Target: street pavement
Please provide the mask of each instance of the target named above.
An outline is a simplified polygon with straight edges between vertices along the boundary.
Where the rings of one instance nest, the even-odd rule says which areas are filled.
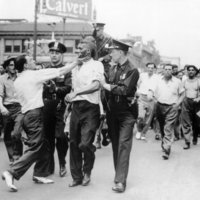
[[[20,181],[15,181],[15,184],[18,188],[18,193],[13,193],[9,192],[5,184],[5,182],[0,180],[0,200],[122,200],[200,200],[200,145],[192,146],[190,150],[183,150],[184,141],[180,140],[173,143],[171,156],[169,160],[163,160],[161,156],[162,154],[160,142],[155,140],[153,131],[149,131],[147,137],[147,142],[134,139],[133,144],[130,162],[129,174],[128,175],[126,192],[118,194],[112,191],[114,172],[111,146],[104,147],[96,152],[96,160],[92,175],[91,183],[87,186],[78,186],[74,188],[69,188],[68,185],[71,181],[71,178],[68,163],[69,157],[67,157],[67,161],[68,173],[66,177],[60,179],[59,174],[57,156],[55,154],[56,162],[56,170],[54,175],[50,177],[56,182],[53,184],[45,185],[32,183],[32,174],[33,168],[29,169],[27,173],[22,177]],[[7,155],[3,141],[0,141],[0,170],[1,172],[8,168],[9,164]]]

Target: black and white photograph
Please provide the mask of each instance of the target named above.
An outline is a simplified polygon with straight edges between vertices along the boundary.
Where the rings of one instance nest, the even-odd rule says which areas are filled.
[[[200,200],[200,195],[200,50],[200,0],[0,0],[0,189],[0,200],[158,200]]]

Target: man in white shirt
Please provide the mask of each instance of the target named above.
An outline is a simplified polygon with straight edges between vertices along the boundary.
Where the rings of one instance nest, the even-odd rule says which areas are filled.
[[[14,184],[14,179],[19,180],[31,166],[36,161],[35,168],[39,165],[43,165],[46,158],[43,158],[43,156],[47,156],[46,149],[46,143],[44,135],[43,126],[42,109],[44,105],[42,97],[43,87],[44,82],[51,79],[58,77],[69,72],[72,68],[76,66],[75,63],[56,69],[48,69],[36,70],[35,71],[36,67],[33,61],[30,57],[20,56],[16,58],[15,64],[19,74],[18,77],[14,83],[16,94],[22,107],[22,114],[24,115],[22,121],[22,126],[27,136],[26,145],[27,143],[27,148],[23,155],[16,161],[12,164],[9,170],[3,172],[2,177],[5,180],[8,187],[12,192],[16,192],[18,190]],[[53,183],[53,181],[49,179],[42,177],[38,177],[39,175],[37,171],[34,171],[33,180],[40,183]]]
[[[158,77],[154,72],[156,68],[156,65],[153,63],[147,63],[146,66],[147,72],[141,73],[140,76],[138,83],[138,88],[137,92],[139,96],[138,100],[138,104],[139,112],[137,123],[137,128],[136,139],[140,139],[145,140],[146,138],[146,134],[149,128],[154,113],[154,109],[155,103],[153,99],[148,99],[147,94],[148,96],[149,89],[155,85],[157,85],[156,84]]]
[[[184,96],[184,89],[180,80],[173,76],[172,75],[172,65],[167,63],[164,67],[164,76],[159,79],[158,80],[156,85],[154,89],[152,90],[157,101],[157,110],[156,112],[161,131],[162,142],[161,146],[163,150],[164,154],[162,155],[163,159],[167,160],[169,157],[171,150],[171,145],[173,140],[174,134],[174,124],[176,120],[176,118],[178,114],[178,108]]]
[[[81,184],[84,186],[88,185],[90,181],[91,171],[92,171],[95,159],[95,152],[96,148],[93,144],[95,136],[96,130],[98,129],[99,125],[100,110],[99,106],[100,98],[100,93],[99,88],[100,86],[98,78],[99,77],[103,76],[104,68],[102,63],[94,60],[96,46],[94,43],[90,42],[85,39],[79,44],[78,48],[79,52],[78,54],[79,60],[82,60],[82,65],[77,66],[72,72],[72,92],[66,95],[65,100],[68,102],[72,102],[72,108],[70,126],[70,167],[71,173],[73,180],[69,187],[74,187]]]

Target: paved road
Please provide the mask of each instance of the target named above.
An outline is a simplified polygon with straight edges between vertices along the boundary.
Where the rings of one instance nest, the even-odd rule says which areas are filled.
[[[56,182],[51,185],[39,185],[32,182],[32,168],[28,171],[22,179],[15,183],[19,191],[16,193],[9,193],[4,182],[0,180],[0,200],[120,200],[180,200],[200,200],[200,145],[194,146],[189,150],[185,151],[182,148],[183,140],[173,143],[171,158],[167,161],[161,159],[161,153],[160,142],[154,140],[154,134],[150,130],[148,134],[147,142],[135,140],[133,142],[133,147],[131,157],[129,174],[127,182],[127,189],[125,193],[121,194],[114,193],[111,189],[113,182],[114,173],[113,168],[111,147],[110,146],[97,151],[96,156],[96,161],[92,176],[91,184],[87,187],[79,186],[75,188],[69,188],[68,185],[71,181],[71,177],[69,171],[66,177],[60,179],[57,166],[56,172],[51,178]],[[0,172],[6,169],[8,165],[8,161],[3,142],[1,140],[0,145]]]

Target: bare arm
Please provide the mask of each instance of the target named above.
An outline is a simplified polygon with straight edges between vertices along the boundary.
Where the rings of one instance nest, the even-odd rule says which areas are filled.
[[[68,64],[63,67],[59,68],[59,71],[60,75],[64,75],[68,73],[69,72],[78,65],[78,61],[76,61],[70,64]]]

